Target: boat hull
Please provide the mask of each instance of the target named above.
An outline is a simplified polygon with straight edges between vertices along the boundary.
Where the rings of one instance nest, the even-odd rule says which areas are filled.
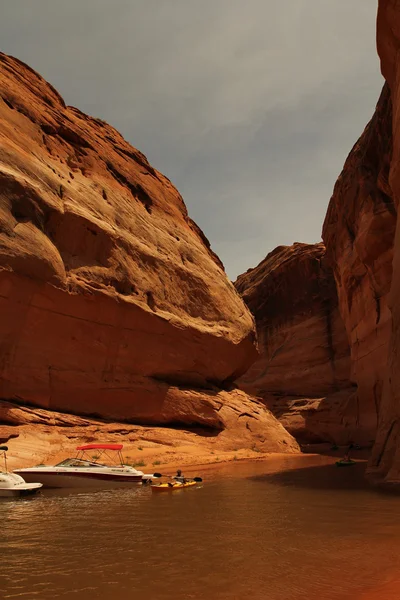
[[[15,472],[22,476],[27,482],[40,482],[45,488],[95,488],[100,489],[122,487],[126,488],[133,485],[136,486],[142,483],[142,476],[138,475],[132,475],[101,473],[88,473],[63,471],[51,472],[39,469],[35,470],[15,470]]]
[[[29,484],[22,486],[23,485],[6,488],[0,488],[0,497],[17,497],[33,495],[37,493],[42,487],[42,484],[38,483],[31,483],[33,484]]]

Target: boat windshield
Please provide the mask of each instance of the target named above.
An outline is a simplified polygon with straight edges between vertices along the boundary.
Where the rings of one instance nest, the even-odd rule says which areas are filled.
[[[125,468],[121,451],[122,445],[101,444],[99,445],[94,444],[94,445],[81,446],[77,448],[77,456],[74,458],[68,458],[54,466],[57,467],[70,467],[79,468],[102,467]],[[112,450],[116,451],[117,455],[113,456],[108,453]],[[90,455],[90,451],[96,451],[96,454]],[[108,459],[109,463],[104,461]]]
[[[94,467],[104,467],[104,465],[98,464],[98,463],[80,459],[74,458],[73,459],[69,458],[55,465],[57,467],[79,467],[83,468]]]

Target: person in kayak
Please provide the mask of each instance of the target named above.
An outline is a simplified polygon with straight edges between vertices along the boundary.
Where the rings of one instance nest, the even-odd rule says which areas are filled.
[[[184,483],[186,482],[186,478],[183,475],[181,470],[179,469],[178,469],[176,474],[177,475],[173,477],[174,480],[179,482],[180,483]]]

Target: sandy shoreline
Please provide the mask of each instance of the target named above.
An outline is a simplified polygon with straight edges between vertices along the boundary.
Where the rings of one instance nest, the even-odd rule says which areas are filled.
[[[18,427],[18,436],[10,439],[6,443],[8,449],[8,464],[10,469],[29,467],[45,464],[54,465],[68,458],[76,455],[76,447],[82,444],[107,443],[123,443],[123,462],[147,473],[155,472],[170,473],[179,468],[183,469],[188,475],[199,474],[199,470],[209,473],[217,471],[223,472],[227,465],[236,465],[235,471],[246,472],[244,465],[263,465],[269,469],[278,470],[286,468],[287,461],[295,461],[306,466],[315,461],[319,464],[329,464],[337,460],[338,456],[296,452],[280,453],[263,452],[256,448],[239,448],[232,450],[221,447],[212,440],[205,440],[189,432],[180,434],[168,429],[149,430],[148,437],[144,431],[136,432],[127,431],[125,435],[108,430],[106,436],[100,435],[89,436],[84,432],[65,429],[59,430],[39,425]],[[89,452],[89,456],[95,461],[98,453],[94,450]]]

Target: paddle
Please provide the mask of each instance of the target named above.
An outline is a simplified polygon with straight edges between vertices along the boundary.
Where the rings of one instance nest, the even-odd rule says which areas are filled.
[[[170,478],[177,477],[175,476],[165,475],[158,473],[153,473],[153,477],[158,478],[163,477]],[[197,477],[189,478],[185,477],[184,479],[188,481],[192,481],[201,482],[203,481],[201,477]]]

